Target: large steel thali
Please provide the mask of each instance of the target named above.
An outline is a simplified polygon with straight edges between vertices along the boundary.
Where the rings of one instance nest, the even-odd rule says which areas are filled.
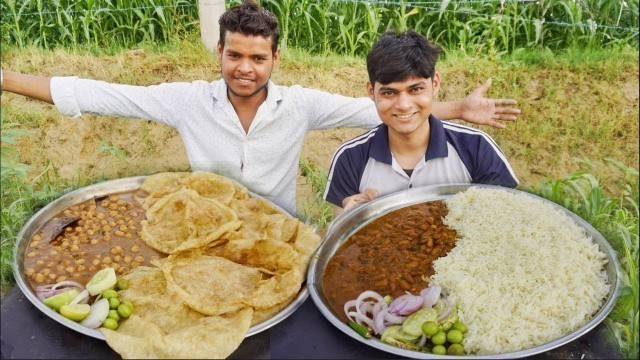
[[[386,344],[375,338],[365,339],[354,331],[333,312],[324,294],[322,280],[323,273],[330,259],[342,243],[370,222],[383,215],[403,207],[419,203],[436,200],[444,200],[473,186],[499,189],[534,197],[559,209],[575,220],[586,232],[606,255],[608,260],[605,269],[611,289],[602,306],[590,321],[574,332],[548,343],[532,348],[514,352],[486,355],[468,355],[461,358],[487,359],[506,358],[521,358],[549,351],[572,341],[587,333],[606,318],[615,305],[621,290],[620,265],[615,252],[603,236],[588,223],[568,210],[543,198],[517,190],[487,185],[453,184],[415,188],[385,196],[357,207],[336,218],[330,227],[319,249],[311,260],[307,276],[307,285],[313,301],[325,318],[337,328],[354,339],[365,344],[383,351],[405,357],[425,359],[446,358],[444,356],[403,349]]]
[[[138,190],[147,176],[140,176],[102,182],[79,189],[64,195],[44,207],[30,218],[19,232],[14,250],[14,262],[13,271],[16,282],[25,296],[32,304],[46,315],[68,328],[97,339],[104,340],[104,336],[99,331],[85,327],[64,317],[48,307],[37,298],[24,273],[24,256],[27,245],[34,234],[53,217],[65,209],[93,198],[97,198],[112,194]],[[268,329],[284,320],[299,308],[307,298],[309,294],[307,287],[304,283],[296,298],[286,307],[273,317],[250,328],[246,336],[251,336]],[[290,216],[286,211],[264,198],[250,191],[251,197],[260,198],[284,213]]]

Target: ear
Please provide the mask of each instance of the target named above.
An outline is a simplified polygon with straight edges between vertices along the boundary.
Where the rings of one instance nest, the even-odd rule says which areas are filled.
[[[432,78],[433,92],[433,97],[435,98],[438,93],[440,87],[441,79],[438,71],[435,71],[435,72]]]
[[[276,51],[273,55],[273,66],[275,67],[278,63],[280,56],[280,47],[278,47]]]
[[[221,61],[223,49],[223,47],[220,41],[218,41],[217,48],[217,57],[219,61]]]
[[[367,93],[371,99],[371,100],[375,101],[374,92],[374,87],[368,80],[366,84],[366,89]]]

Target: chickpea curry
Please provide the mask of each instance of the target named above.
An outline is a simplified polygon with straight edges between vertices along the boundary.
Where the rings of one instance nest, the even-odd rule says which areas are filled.
[[[439,200],[409,206],[396,210],[376,219],[361,229],[344,242],[329,261],[323,275],[323,285],[324,293],[335,313],[344,317],[343,305],[348,301],[357,298],[363,291],[370,290],[395,297],[403,294],[407,291],[416,294],[428,286],[428,279],[433,273],[432,261],[446,255],[455,245],[456,231],[443,224],[443,219],[448,211],[444,202]]]
[[[115,194],[93,199],[71,206],[52,218],[33,235],[25,251],[24,260],[25,273],[33,289],[41,285],[54,284],[68,279],[85,285],[96,271],[108,267],[114,268],[118,274],[123,274],[136,267],[150,264],[151,259],[165,257],[165,255],[151,248],[140,239],[141,222],[145,217],[145,211],[134,198],[134,194],[138,196],[146,196],[141,190],[137,195],[135,191]]]

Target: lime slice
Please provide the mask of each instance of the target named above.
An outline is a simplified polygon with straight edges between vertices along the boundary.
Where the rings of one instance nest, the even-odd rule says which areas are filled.
[[[76,321],[80,321],[84,319],[90,314],[91,306],[87,304],[76,304],[74,305],[64,305],[60,307],[60,313],[65,317],[71,320]]]
[[[104,268],[96,273],[86,285],[86,289],[90,295],[94,296],[106,290],[111,288],[115,285],[117,280],[114,268]]]
[[[60,311],[61,306],[69,304],[80,292],[74,288],[69,290],[55,295],[48,298],[43,301],[45,305],[57,311]]]

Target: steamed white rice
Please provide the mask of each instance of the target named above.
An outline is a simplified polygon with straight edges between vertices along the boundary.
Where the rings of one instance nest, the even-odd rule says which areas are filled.
[[[610,289],[604,268],[606,256],[585,232],[571,217],[550,205],[530,196],[496,189],[472,188],[464,192],[457,194],[446,201],[449,211],[444,223],[458,231],[457,245],[448,255],[434,262],[435,273],[430,283],[440,286],[458,306],[461,319],[469,328],[463,343],[466,351],[478,354],[496,354],[522,350],[538,346],[573,332],[589,321],[601,306]]]

